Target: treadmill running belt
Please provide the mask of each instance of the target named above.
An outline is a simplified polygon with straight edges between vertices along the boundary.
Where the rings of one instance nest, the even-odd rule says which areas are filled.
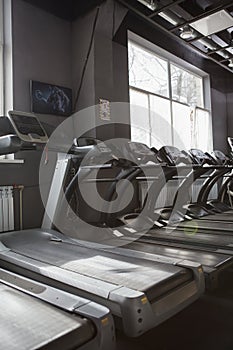
[[[215,247],[223,247],[232,249],[233,245],[233,237],[229,235],[218,235],[214,233],[214,231],[210,233],[208,232],[197,232],[193,234],[189,234],[184,231],[186,230],[182,230],[170,229],[166,230],[166,228],[161,228],[157,229],[151,229],[148,234],[147,234],[142,238],[147,237],[156,237],[157,239],[161,239],[165,240],[165,239],[171,242],[174,240],[178,240],[182,242],[188,242],[189,244],[194,243],[198,244],[201,246],[206,244],[207,245]]]
[[[184,221],[175,226],[177,227],[176,228],[192,227],[192,225],[196,226],[200,230],[212,230],[214,234],[218,233],[221,235],[227,234],[232,236],[233,234],[233,222],[219,222],[205,220],[199,219],[193,219],[195,220]]]
[[[136,290],[141,291],[146,293],[149,299],[158,297],[168,292],[172,289],[191,280],[193,277],[192,271],[181,267],[149,261],[128,258],[124,256],[118,256],[112,253],[95,249],[91,249],[78,245],[62,242],[58,240],[52,240],[56,233],[52,234],[38,229],[36,230],[28,230],[21,232],[14,232],[1,235],[1,241],[6,247],[11,249],[11,251],[29,258],[43,262],[61,268],[61,274],[67,275],[67,271],[75,272],[90,277],[114,284],[117,286],[121,285]]]
[[[62,349],[71,350],[78,347],[92,339],[95,333],[91,322],[76,316],[72,316],[59,309],[53,307],[43,302],[25,294],[3,284],[0,284],[0,303],[1,315],[0,319],[1,349],[8,350],[23,350],[46,349],[54,349],[58,341],[60,345],[66,340],[67,345]]]
[[[229,256],[215,253],[208,252],[208,251],[204,252],[196,250],[193,250],[178,248],[171,246],[166,246],[166,242],[164,246],[159,242],[153,243],[153,240],[148,243],[143,241],[143,238],[140,240],[126,245],[125,248],[138,250],[146,253],[166,255],[183,260],[198,261],[201,265],[206,266],[212,269],[222,265],[231,261],[232,259],[230,255]]]
[[[204,216],[198,220],[205,221],[213,221],[211,220],[215,221],[232,222],[233,220],[233,213],[229,214],[230,213],[222,213],[218,214],[219,213],[215,214]]]

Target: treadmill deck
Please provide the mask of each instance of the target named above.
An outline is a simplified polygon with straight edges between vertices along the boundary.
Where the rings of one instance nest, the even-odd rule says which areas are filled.
[[[10,350],[20,350],[49,349],[53,349],[57,341],[61,341],[62,337],[66,338],[67,346],[63,349],[71,350],[74,346],[78,347],[93,338],[95,331],[91,322],[75,315],[71,315],[59,309],[45,303],[13,288],[0,283],[0,307],[1,311],[0,326],[1,349]]]
[[[149,299],[154,299],[193,279],[192,271],[181,267],[168,264],[147,261],[120,256],[104,251],[86,248],[87,247],[64,242],[56,238],[56,233],[53,234],[39,229],[33,230],[17,231],[1,235],[1,241],[10,251],[32,259],[36,262],[42,262],[59,268],[60,274],[65,275],[67,279],[70,271],[72,274],[73,282],[75,286],[75,273],[88,277],[94,278],[96,282],[96,288],[98,288],[98,279],[106,283],[106,298],[109,292],[107,289],[109,282],[117,288],[121,286],[144,292]],[[72,283],[72,278],[69,282]]]

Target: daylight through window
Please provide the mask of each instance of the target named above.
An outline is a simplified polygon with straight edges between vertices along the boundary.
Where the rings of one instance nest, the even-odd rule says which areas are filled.
[[[173,145],[183,149],[199,148],[205,151],[211,151],[213,147],[212,136],[212,124],[210,111],[205,105],[204,92],[204,77],[192,72],[173,62],[169,59],[164,58],[130,40],[128,44],[129,56],[129,79],[131,111],[131,139],[145,143],[149,146],[159,148],[165,145]]]

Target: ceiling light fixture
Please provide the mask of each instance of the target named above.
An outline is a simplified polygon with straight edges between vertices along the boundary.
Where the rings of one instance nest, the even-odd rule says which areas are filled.
[[[233,68],[233,59],[232,57],[229,61],[228,67]]]
[[[205,47],[210,50],[215,50],[217,49],[217,45],[214,44],[210,39],[206,38],[207,39],[199,39],[198,42],[200,43]]]
[[[160,12],[158,15],[170,23],[175,26],[178,25],[179,22],[177,20],[177,16],[173,15],[175,14],[169,13],[167,12],[169,11],[162,11],[164,12]]]
[[[158,5],[156,1],[154,0],[138,0],[138,2],[139,2],[151,10],[154,11],[157,9]]]
[[[229,54],[225,51],[220,51],[216,52],[216,53],[225,59],[229,59]]]
[[[220,11],[193,22],[189,24],[192,27],[200,33],[205,36],[206,36],[219,32],[232,26],[233,26],[233,17],[225,10],[220,10]]]
[[[193,29],[188,26],[184,26],[181,30],[182,30],[180,34],[180,37],[185,40],[191,39],[193,37],[194,33]]]

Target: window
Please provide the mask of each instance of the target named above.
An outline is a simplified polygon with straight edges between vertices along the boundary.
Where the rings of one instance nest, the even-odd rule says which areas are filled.
[[[199,148],[205,151],[211,151],[213,147],[212,142],[212,123],[210,111],[206,103],[205,98],[207,94],[205,90],[207,77],[202,72],[198,73],[182,64],[181,59],[177,64],[177,59],[170,54],[159,54],[129,39],[128,45],[130,98],[131,108],[131,138],[136,141],[140,141],[154,147],[159,148],[165,145],[173,145],[182,149]]]

